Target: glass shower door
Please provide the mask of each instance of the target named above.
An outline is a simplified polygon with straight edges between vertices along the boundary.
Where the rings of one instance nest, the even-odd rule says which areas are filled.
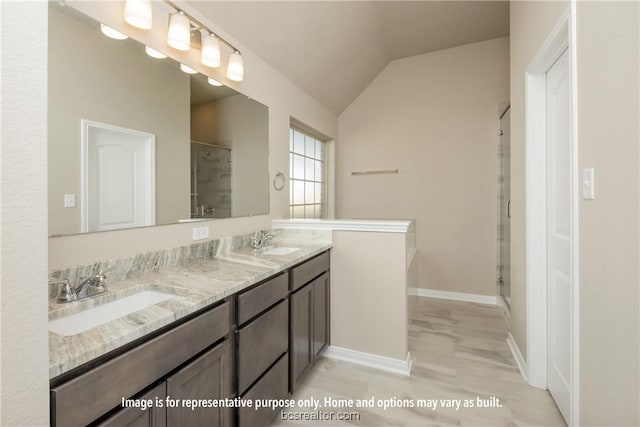
[[[191,218],[231,218],[231,199],[232,195],[231,182],[231,149],[229,148],[191,141]]]
[[[500,119],[500,138],[499,161],[499,204],[500,208],[499,225],[499,255],[498,278],[498,290],[507,307],[511,308],[510,275],[510,223],[511,211],[510,188],[510,108],[507,108]]]

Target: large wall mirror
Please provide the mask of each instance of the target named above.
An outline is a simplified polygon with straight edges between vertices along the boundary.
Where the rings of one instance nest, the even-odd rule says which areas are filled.
[[[145,47],[132,39],[119,41],[103,36],[97,22],[55,2],[49,2],[48,126],[48,187],[49,235],[54,236],[201,220],[267,214],[269,209],[268,136],[268,108],[228,87],[210,85],[206,76],[182,72],[178,63],[170,59],[156,59],[145,54]]]

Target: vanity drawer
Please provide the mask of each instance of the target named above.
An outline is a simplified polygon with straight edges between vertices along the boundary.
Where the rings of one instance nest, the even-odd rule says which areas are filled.
[[[98,423],[95,427],[136,427],[143,426],[166,427],[167,424],[166,419],[167,411],[165,407],[160,408],[155,405],[145,410],[135,407],[126,408],[122,409],[115,414],[104,421]],[[166,382],[163,382],[151,390],[138,397],[139,400],[149,400],[153,401],[166,399]]]
[[[288,349],[288,300],[285,300],[244,327],[239,330],[237,339],[238,359],[237,367],[238,371],[238,391],[241,395],[262,373]]]
[[[330,269],[330,259],[329,252],[325,252],[296,267],[291,270],[291,290],[294,291],[307,283],[324,272]]]
[[[285,272],[252,289],[243,293],[238,296],[238,324],[241,325],[280,300],[285,299],[288,293],[288,273]]]
[[[243,399],[252,401],[272,399],[279,400],[288,398],[288,356],[286,353],[246,394]],[[253,407],[243,407],[238,410],[238,427],[266,427],[270,426],[275,418],[280,413],[280,408],[273,410],[269,408],[261,408],[257,410]]]
[[[125,353],[110,360],[90,371],[51,389],[51,424],[64,427],[86,425],[120,404],[122,398],[129,398],[179,366],[229,333],[231,324],[230,302],[226,302]]]

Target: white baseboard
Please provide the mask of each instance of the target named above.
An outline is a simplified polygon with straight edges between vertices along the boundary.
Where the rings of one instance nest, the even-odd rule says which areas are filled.
[[[421,297],[425,297],[470,302],[491,305],[497,305],[497,297],[493,296],[473,294],[437,290],[420,288],[408,288],[408,295],[416,295]]]
[[[412,361],[408,352],[406,360],[396,359],[378,355],[334,346],[329,346],[322,355],[328,358],[339,360],[370,367],[394,373],[410,376]]]
[[[498,296],[496,298],[497,305],[501,310],[501,312],[505,318],[505,320],[509,320],[510,318],[510,308],[508,307],[507,306],[502,297]]]
[[[527,369],[527,365],[525,360],[511,333],[509,333],[506,341],[510,349],[518,367],[523,378],[526,383],[527,381],[527,374],[526,376]]]

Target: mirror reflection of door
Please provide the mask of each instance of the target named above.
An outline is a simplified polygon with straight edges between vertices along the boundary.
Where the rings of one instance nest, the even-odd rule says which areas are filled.
[[[155,225],[155,134],[148,133],[85,120],[82,120],[82,148],[83,152],[82,179],[82,231],[101,231]]]

